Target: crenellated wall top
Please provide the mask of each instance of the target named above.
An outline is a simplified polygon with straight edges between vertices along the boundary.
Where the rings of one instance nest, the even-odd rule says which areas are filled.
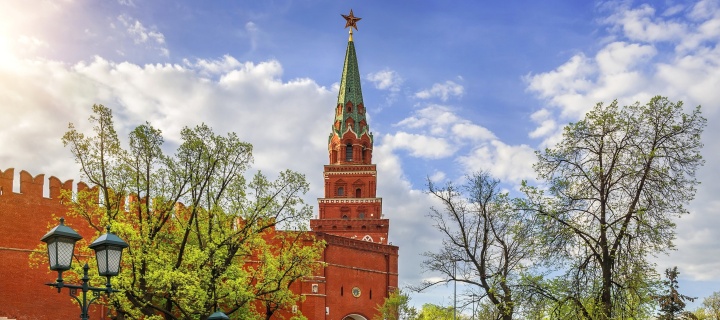
[[[20,171],[19,176],[19,193],[13,193],[15,181],[15,168],[9,168],[4,171],[0,170],[0,196],[19,196],[35,198],[57,199],[60,195],[62,190],[67,190],[72,191],[74,186],[79,190],[91,190],[95,188],[89,188],[87,184],[83,182],[79,182],[74,184],[72,179],[68,180],[64,182],[55,176],[48,177],[48,197],[44,196],[45,182],[45,174],[39,174],[33,177],[30,173],[24,170]]]

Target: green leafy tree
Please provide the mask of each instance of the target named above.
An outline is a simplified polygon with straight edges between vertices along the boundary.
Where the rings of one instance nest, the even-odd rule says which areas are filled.
[[[678,290],[679,287],[677,279],[680,273],[677,269],[677,267],[665,270],[666,278],[663,284],[665,293],[656,297],[660,307],[660,312],[657,319],[662,320],[694,320],[698,318],[690,312],[684,310],[686,305],[685,301],[693,301],[697,298],[690,297],[679,293]]]
[[[383,305],[378,305],[377,309],[379,313],[374,316],[373,320],[416,320],[418,316],[415,308],[409,305],[410,297],[405,293],[400,290],[396,290],[391,293],[389,297],[384,299]]]
[[[422,290],[433,285],[455,281],[468,285],[472,288],[467,294],[487,299],[504,319],[510,320],[518,310],[524,294],[524,287],[520,285],[522,274],[528,272],[530,263],[536,258],[535,224],[530,214],[520,209],[518,201],[510,198],[507,193],[500,192],[499,180],[492,178],[488,172],[479,172],[467,177],[467,183],[459,187],[451,183],[441,188],[429,181],[428,186],[429,194],[439,201],[441,208],[432,208],[429,216],[434,222],[436,227],[443,235],[443,243],[439,252],[426,252],[425,270],[442,273],[443,279],[435,282],[426,282],[415,290]]]
[[[699,307],[695,309],[692,313],[695,317],[698,320],[715,320],[716,318],[712,316],[708,310],[703,306],[699,306]]]
[[[559,290],[546,290],[547,295],[556,301],[565,301],[583,318],[599,319],[634,318],[648,311],[657,277],[648,257],[670,249],[675,235],[675,218],[687,213],[686,205],[693,199],[698,182],[695,177],[696,169],[704,163],[699,152],[702,146],[700,137],[706,124],[698,106],[685,114],[682,102],[672,102],[658,95],[643,105],[638,103],[620,108],[615,100],[610,105],[597,104],[582,120],[565,127],[561,140],[556,146],[537,153],[538,161],[534,166],[539,178],[548,187],[545,191],[525,185],[524,189],[533,208],[542,222],[545,235],[542,239],[555,255],[561,273]]]
[[[163,138],[160,131],[147,124],[139,126],[130,133],[128,149],[123,149],[114,129],[111,109],[96,104],[91,119],[95,134],[87,137],[71,124],[63,139],[80,165],[83,177],[95,187],[91,189],[79,188],[77,194],[65,193],[64,200],[69,205],[69,214],[80,217],[100,233],[106,224],[131,245],[124,255],[122,272],[114,281],[114,287],[123,291],[112,296],[109,303],[118,318],[203,319],[219,308],[236,319],[268,319],[279,310],[289,310],[301,297],[288,289],[295,281],[314,272],[324,243],[315,242],[305,231],[306,220],[312,216],[312,210],[300,197],[309,190],[303,175],[290,171],[281,172],[276,180],[271,180],[260,172],[247,181],[244,175],[252,162],[252,146],[239,140],[234,132],[222,137],[205,125],[183,129],[181,133],[182,142],[173,156],[165,155],[162,148]],[[289,231],[275,231],[278,225]]]
[[[708,319],[716,320],[720,320],[720,292],[714,292],[703,300],[703,306],[708,317]]]
[[[455,312],[453,307],[445,307],[433,304],[423,304],[423,305],[417,319],[420,320],[453,320],[454,318],[462,320],[468,320],[468,317]]]

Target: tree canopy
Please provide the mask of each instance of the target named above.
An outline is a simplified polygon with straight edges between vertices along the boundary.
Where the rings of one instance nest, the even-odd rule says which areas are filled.
[[[114,279],[113,287],[123,291],[112,296],[109,303],[117,318],[203,319],[220,308],[228,315],[245,319],[268,318],[281,309],[289,310],[301,297],[290,290],[291,284],[322,266],[316,262],[324,245],[305,233],[306,221],[312,214],[312,208],[303,202],[301,196],[309,190],[303,174],[290,171],[280,172],[274,181],[260,172],[246,179],[246,172],[252,163],[252,145],[242,141],[233,133],[222,136],[215,133],[206,125],[183,129],[181,133],[182,142],[173,155],[163,153],[163,138],[161,132],[147,123],[139,126],[130,133],[128,147],[123,148],[114,128],[111,109],[95,104],[90,122],[94,125],[94,135],[86,136],[71,124],[63,140],[80,166],[83,177],[95,187],[64,194],[62,199],[69,205],[69,215],[80,217],[100,233],[109,224],[114,232],[131,245],[123,257],[122,273]],[[275,230],[281,225],[286,231]]]
[[[451,182],[440,188],[428,180],[428,193],[441,204],[440,208],[432,207],[429,215],[435,226],[444,236],[442,246],[439,252],[425,252],[425,270],[442,273],[442,279],[435,282],[425,282],[418,290],[440,283],[455,281],[469,285],[471,295],[481,298],[486,298],[496,309],[503,319],[512,319],[519,306],[525,290],[521,283],[524,274],[528,272],[529,266],[536,257],[538,247],[534,242],[536,229],[531,215],[520,208],[521,203],[515,199],[511,199],[506,192],[501,192],[499,187],[500,181],[492,178],[488,172],[481,171],[466,177],[465,185],[457,186]]]
[[[524,181],[520,189],[522,196],[514,199],[499,191],[499,181],[482,171],[466,178],[467,183],[459,187],[452,183],[440,188],[428,182],[429,194],[441,204],[440,209],[432,208],[429,215],[444,238],[439,252],[426,252],[426,270],[441,274],[441,280],[427,285],[452,281],[464,282],[469,288],[464,296],[478,295],[486,303],[491,303],[503,319],[512,319],[516,313],[528,318],[577,319],[613,319],[650,318],[656,310],[661,281],[650,258],[672,249],[675,236],[675,220],[688,212],[687,205],[694,197],[698,182],[694,174],[703,163],[701,135],[707,123],[698,107],[686,110],[681,102],[674,102],[657,95],[645,103],[620,106],[616,100],[609,104],[598,103],[579,121],[566,126],[558,143],[539,152],[534,167],[538,178],[536,187]]]
[[[553,147],[537,153],[538,160],[534,167],[540,180],[547,186],[546,190],[525,186],[525,192],[533,208],[542,220],[545,233],[544,244],[553,248],[564,275],[556,280],[562,283],[554,293],[546,292],[547,296],[558,301],[568,301],[570,308],[583,317],[597,319],[621,318],[647,314],[657,276],[648,258],[671,249],[675,233],[675,219],[688,212],[686,206],[695,194],[695,186],[699,183],[694,174],[703,161],[700,152],[702,145],[700,138],[706,124],[698,106],[685,114],[682,102],[671,102],[666,97],[655,96],[646,104],[637,103],[622,107],[615,101],[607,105],[599,103],[581,120],[565,127],[561,141]]]

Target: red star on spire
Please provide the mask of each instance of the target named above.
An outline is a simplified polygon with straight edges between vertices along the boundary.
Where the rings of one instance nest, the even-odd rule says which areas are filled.
[[[354,28],[358,31],[356,23],[362,18],[356,17],[354,15],[352,10],[351,8],[349,15],[345,15],[341,14],[346,21],[345,29],[346,28],[351,27],[351,31],[353,27]]]

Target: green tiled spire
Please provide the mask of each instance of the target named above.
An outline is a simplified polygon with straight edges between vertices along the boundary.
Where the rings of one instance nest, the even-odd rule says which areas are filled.
[[[345,106],[349,100],[355,106],[363,103],[361,85],[360,80],[360,76],[354,44],[353,40],[349,40],[346,52],[338,99],[337,103]]]
[[[355,17],[351,11],[349,16],[343,15],[347,22],[346,27],[350,27],[349,37],[346,52],[338,96],[336,114],[330,139],[332,139],[333,135],[340,137],[350,128],[355,134],[356,138],[360,138],[366,133],[372,142],[372,138],[366,118],[366,110],[363,102],[360,75],[354,43],[352,29],[357,29],[356,23],[360,18]]]
[[[366,132],[372,141],[372,135],[369,131],[369,126],[366,119],[366,112],[363,101],[360,76],[354,44],[351,31],[346,52],[343,70],[338,97],[337,105],[341,107],[340,112],[336,113],[335,122],[340,124],[339,127],[333,126],[333,135],[342,136],[349,126],[359,139]],[[348,108],[348,103],[351,103],[352,107]],[[352,118],[351,122],[347,121]]]

